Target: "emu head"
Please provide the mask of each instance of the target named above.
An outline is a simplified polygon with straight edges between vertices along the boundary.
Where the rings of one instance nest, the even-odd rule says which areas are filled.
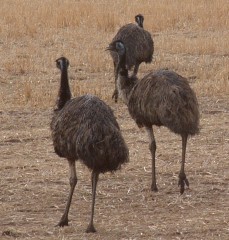
[[[143,26],[144,18],[142,14],[139,14],[135,16],[135,21],[138,25],[139,27],[143,28]]]
[[[119,62],[121,58],[125,55],[126,51],[126,49],[124,43],[120,40],[115,40],[117,41],[113,41],[106,49],[106,50],[110,50],[109,51],[117,53],[119,57]]]
[[[117,54],[118,56],[118,62],[117,66],[115,70],[115,78],[117,81],[118,75],[118,74],[121,68],[125,68],[126,54],[126,49],[124,44],[121,40],[118,40],[114,41],[105,49],[108,50]]]
[[[69,60],[68,59],[64,57],[61,57],[59,58],[55,61],[56,63],[57,68],[61,70],[62,71],[64,70],[62,69],[67,69],[69,65]]]

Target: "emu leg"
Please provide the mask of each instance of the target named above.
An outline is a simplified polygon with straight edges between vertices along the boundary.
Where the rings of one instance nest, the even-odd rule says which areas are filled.
[[[100,173],[98,173],[94,171],[93,170],[91,178],[92,184],[92,201],[91,218],[89,224],[86,231],[88,233],[92,233],[96,232],[96,230],[93,223],[94,211],[95,202],[96,188],[98,180],[99,174]]]
[[[70,190],[66,206],[64,213],[61,218],[59,222],[56,226],[65,227],[63,226],[68,226],[68,215],[71,203],[74,190],[77,183],[77,179],[75,165],[75,161],[72,161],[68,160],[70,171]]]
[[[118,90],[116,86],[116,83],[115,85],[115,89],[113,93],[112,98],[113,100],[114,98],[115,102],[116,104],[118,100]]]
[[[115,80],[115,89],[112,96],[112,99],[115,99],[115,101],[117,104],[118,96],[117,82],[116,69],[117,67],[115,62],[113,62],[114,66],[114,70]]]
[[[151,190],[157,192],[158,190],[156,182],[156,172],[155,159],[156,147],[156,143],[154,135],[153,128],[151,127],[146,127],[147,132],[149,137],[149,147],[152,157],[152,181]]]
[[[137,63],[134,67],[133,75],[131,76],[136,76],[138,72],[139,66],[140,64]]]
[[[178,186],[180,186],[180,193],[183,194],[185,189],[185,184],[188,188],[189,186],[189,182],[187,178],[186,179],[185,169],[184,171],[185,165],[185,156],[186,152],[187,138],[188,137],[185,133],[185,135],[182,135],[182,158],[181,167],[179,175],[179,179]]]

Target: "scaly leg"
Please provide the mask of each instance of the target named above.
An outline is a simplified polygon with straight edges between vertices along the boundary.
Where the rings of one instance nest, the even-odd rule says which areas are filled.
[[[112,99],[115,99],[115,101],[117,104],[118,96],[117,81],[116,71],[116,67],[117,67],[115,62],[113,62],[114,66],[114,70],[115,80],[115,89],[112,96]]]
[[[96,232],[96,230],[93,223],[94,211],[95,202],[96,188],[98,180],[99,174],[98,172],[93,171],[92,174],[91,178],[92,184],[92,201],[91,218],[89,224],[86,231],[88,233],[92,233]]]
[[[115,85],[115,89],[113,93],[112,98],[113,100],[114,98],[115,102],[116,104],[118,100],[118,90],[116,86]]]
[[[136,76],[138,72],[139,66],[138,62],[134,67],[134,68],[132,76]]]
[[[75,165],[75,161],[72,161],[68,160],[70,171],[70,191],[67,202],[66,207],[64,213],[61,218],[59,222],[56,226],[61,226],[59,227],[68,226],[68,215],[71,203],[74,190],[77,183],[77,179]]]
[[[180,193],[183,194],[185,189],[185,184],[188,188],[189,186],[189,182],[187,178],[186,177],[184,167],[185,169],[185,156],[186,152],[187,138],[188,137],[186,133],[185,135],[182,135],[182,158],[181,167],[179,175],[179,179],[178,186],[180,186]]]
[[[149,148],[152,156],[152,181],[151,190],[157,192],[155,191],[159,191],[158,190],[156,182],[156,174],[155,157],[156,149],[156,145],[153,129],[152,127],[146,127],[146,130],[148,134],[150,142],[149,144]]]

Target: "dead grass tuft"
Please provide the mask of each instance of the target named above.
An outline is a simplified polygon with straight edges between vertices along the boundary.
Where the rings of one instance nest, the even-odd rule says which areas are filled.
[[[145,17],[145,28],[152,33],[155,44],[154,62],[149,65],[142,64],[139,76],[153,69],[166,67],[172,69],[189,78],[195,78],[194,88],[199,95],[223,95],[228,93],[229,38],[228,27],[228,15],[229,7],[225,0],[220,0],[216,2],[210,2],[205,0],[197,1],[181,1],[176,0],[168,4],[166,0],[153,2],[147,0],[142,2],[133,1],[130,8],[128,1],[107,2],[103,1],[54,1],[48,0],[44,5],[38,1],[16,0],[13,4],[9,1],[2,2],[0,11],[1,25],[0,30],[2,57],[0,61],[2,79],[10,78],[12,83],[17,81],[17,85],[11,85],[14,89],[9,91],[15,95],[3,98],[8,102],[14,100],[16,104],[21,103],[33,106],[48,106],[55,101],[49,101],[56,96],[51,93],[54,89],[47,90],[48,85],[47,81],[52,81],[55,70],[54,60],[58,57],[63,55],[69,58],[71,63],[76,68],[83,68],[80,75],[78,71],[72,72],[76,79],[98,79],[102,83],[100,87],[90,89],[88,85],[81,85],[79,93],[88,92],[88,89],[106,99],[107,88],[113,88],[111,80],[113,71],[112,61],[108,53],[104,51],[117,30],[122,25],[134,21],[134,15],[142,12]],[[110,80],[105,74],[110,73]]]
[[[11,89],[5,87],[4,91],[8,89],[9,93],[3,98],[5,102],[13,104],[24,104],[34,106],[50,107],[55,98],[53,91],[58,89],[58,82],[52,82],[55,66],[52,62],[59,56],[67,56],[74,68],[71,73],[76,81],[82,79],[90,79],[87,83],[80,86],[80,91],[75,91],[76,94],[91,91],[105,99],[110,99],[106,94],[112,92],[113,66],[110,56],[104,50],[120,26],[130,22],[134,22],[134,16],[139,13],[145,14],[145,28],[152,33],[155,44],[154,62],[149,65],[141,65],[139,76],[143,75],[150,70],[160,68],[170,68],[189,78],[195,79],[193,86],[199,95],[226,95],[229,91],[228,85],[229,45],[228,18],[229,5],[222,0],[211,2],[205,0],[197,1],[185,1],[181,2],[177,0],[170,2],[166,0],[152,2],[148,0],[140,1],[133,1],[131,5],[127,2],[119,0],[115,2],[107,2],[102,0],[94,1],[71,1],[47,0],[45,5],[37,1],[24,0],[19,2],[4,1],[1,5],[0,13],[1,23],[0,30],[2,57],[0,61],[1,75],[5,82],[11,82]],[[98,82],[102,84],[94,84],[93,81]],[[47,87],[52,87],[48,92]],[[90,88],[88,84],[93,84]],[[5,94],[1,91],[1,96]]]
[[[117,22],[116,20],[118,17],[113,13],[109,13],[105,11],[98,14],[98,15],[96,20],[98,28],[98,30],[101,30],[107,32],[113,33],[115,30],[117,26]]]

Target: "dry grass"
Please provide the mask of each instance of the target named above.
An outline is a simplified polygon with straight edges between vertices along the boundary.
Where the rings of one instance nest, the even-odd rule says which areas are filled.
[[[1,1],[0,16],[0,119],[1,123],[0,146],[1,155],[0,160],[0,239],[131,239],[228,239],[229,209],[228,191],[229,169],[228,161],[229,137],[229,83],[228,72],[229,60],[228,1],[188,0],[154,0],[128,1],[80,0],[76,1],[64,0],[47,0],[43,2],[34,0]],[[201,112],[201,134],[189,140],[187,156],[187,174],[191,183],[191,189],[181,197],[177,188],[177,179],[180,163],[180,138],[163,128],[156,128],[155,132],[158,143],[157,158],[157,174],[160,192],[156,194],[150,193],[150,156],[146,134],[138,130],[122,103],[114,104],[111,98],[114,86],[113,67],[110,56],[104,50],[120,26],[134,20],[134,15],[141,13],[145,16],[145,28],[152,33],[155,44],[154,62],[149,65],[142,64],[138,76],[143,76],[146,72],[160,68],[170,68],[187,77],[198,96]],[[70,226],[63,229],[53,227],[61,216],[69,187],[68,182],[67,164],[54,154],[49,129],[51,110],[55,103],[59,84],[59,72],[55,66],[55,59],[63,55],[70,59],[69,77],[74,95],[89,93],[94,93],[111,105],[114,110],[130,150],[130,163],[115,175],[105,174],[100,179],[97,197],[95,223],[99,233],[93,236],[84,233],[88,221],[91,197],[89,174],[85,167],[78,164],[77,169],[79,180],[70,214]]]
[[[196,80],[193,86],[199,95],[224,95],[229,93],[228,67],[229,63],[229,42],[228,19],[229,4],[224,0],[210,1],[204,0],[198,1],[153,1],[132,1],[131,5],[126,1],[62,1],[47,0],[44,5],[37,1],[22,0],[13,2],[8,0],[1,4],[0,14],[1,18],[0,37],[0,44],[2,56],[0,60],[0,79],[5,85],[0,96],[3,107],[5,106],[5,100],[13,105],[50,107],[53,103],[57,93],[52,89],[57,87],[53,82],[57,80],[59,74],[54,65],[54,60],[61,55],[67,56],[70,60],[72,67],[70,71],[76,80],[81,77],[80,92],[88,92],[97,93],[102,97],[106,93],[105,99],[109,100],[108,94],[112,93],[111,87],[112,79],[112,64],[111,59],[104,49],[110,41],[119,27],[124,24],[133,21],[134,15],[140,12],[145,15],[145,26],[153,35],[155,43],[154,63],[147,66],[143,64],[140,70],[140,75],[150,70],[163,67],[171,68],[188,77]],[[7,98],[5,89],[10,89]],[[97,82],[91,84],[90,79]]]

